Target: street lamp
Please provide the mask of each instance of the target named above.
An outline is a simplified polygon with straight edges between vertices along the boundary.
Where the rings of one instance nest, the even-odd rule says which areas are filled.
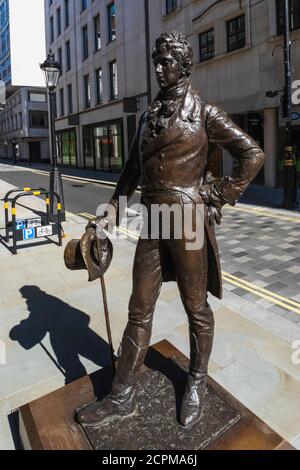
[[[56,105],[55,100],[55,91],[61,70],[61,67],[59,63],[55,61],[53,51],[50,49],[46,60],[39,66],[44,73],[46,86],[48,91],[50,107],[49,105],[50,113],[49,125],[50,133],[51,162],[50,179],[50,191],[54,191],[59,195],[61,202],[61,220],[65,221],[65,206],[64,202],[62,180],[60,171],[57,165],[57,152],[56,145],[55,122],[55,109]],[[57,213],[56,204],[54,204],[54,198],[51,197],[50,202],[50,210],[51,218],[55,220]]]

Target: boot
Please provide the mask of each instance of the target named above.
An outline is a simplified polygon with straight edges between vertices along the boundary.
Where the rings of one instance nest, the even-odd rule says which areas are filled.
[[[115,417],[121,418],[125,416],[129,416],[135,412],[137,404],[135,400],[136,390],[136,384],[138,377],[137,373],[144,361],[145,356],[147,352],[148,346],[140,347],[136,345],[132,338],[130,325],[128,325],[125,331],[119,353],[120,356],[117,365],[116,373],[110,394],[101,401],[97,401],[87,404],[76,410],[76,416],[79,423],[88,426],[98,426]]]
[[[181,407],[180,420],[181,424],[186,427],[190,427],[196,423],[200,420],[203,406],[204,398],[205,393],[207,385],[207,374],[200,374],[195,376],[191,373],[189,373],[184,395]]]
[[[200,421],[202,409],[203,409],[204,397],[207,385],[207,371],[209,359],[211,353],[213,341],[213,333],[206,333],[198,334],[190,330],[191,358],[190,369],[181,407],[180,421],[183,426],[189,427]]]
[[[121,418],[133,414],[136,408],[135,397],[135,390],[134,386],[125,386],[125,384],[118,384],[119,391],[115,394],[111,393],[101,401],[97,401],[84,405],[76,410],[77,421],[84,426],[98,426],[105,423],[111,419],[117,417]]]

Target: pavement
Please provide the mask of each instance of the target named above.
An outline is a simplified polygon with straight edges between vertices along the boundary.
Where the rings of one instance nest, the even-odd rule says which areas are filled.
[[[224,298],[220,301],[210,295],[209,301],[214,311],[216,323],[215,339],[209,370],[210,375],[227,390],[289,442],[300,450],[300,333],[299,264],[297,240],[299,236],[299,215],[293,212],[274,210],[239,203],[236,208],[225,208],[222,227],[217,231],[221,249],[224,284]],[[67,271],[63,261],[63,249],[54,243],[30,246],[20,250],[14,257],[4,245],[0,243],[1,282],[0,287],[0,449],[14,449],[18,444],[12,423],[12,411],[27,403],[109,363],[109,354],[99,282],[88,283],[86,271]],[[124,227],[122,239],[114,240],[114,257],[106,278],[115,351],[118,347],[127,319],[127,306],[131,291],[131,273],[137,235],[133,232],[129,234]],[[152,344],[166,338],[185,354],[189,354],[187,319],[175,283],[166,283],[163,288],[155,310]],[[68,211],[64,229],[67,236],[63,242],[64,246],[72,238],[79,238],[84,230],[88,213],[75,214]],[[43,200],[28,196],[26,203],[18,208],[17,218],[23,218],[33,210],[38,212],[44,209]],[[0,180],[0,199],[13,186]],[[4,217],[0,212],[0,232],[3,233]],[[277,281],[285,286],[274,286]]]

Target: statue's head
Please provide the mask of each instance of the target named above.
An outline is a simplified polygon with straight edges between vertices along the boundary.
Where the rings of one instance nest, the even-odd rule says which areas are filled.
[[[193,65],[193,51],[191,46],[184,35],[176,31],[174,31],[167,33],[163,33],[156,41],[152,56],[158,83],[161,88],[166,89],[170,88],[176,84],[182,78],[190,76]]]

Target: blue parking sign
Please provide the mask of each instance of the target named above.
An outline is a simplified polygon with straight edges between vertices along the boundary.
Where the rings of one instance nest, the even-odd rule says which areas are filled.
[[[28,240],[35,239],[35,228],[28,228],[23,230],[23,238],[24,240]]]
[[[26,220],[17,220],[16,223],[16,230],[22,230],[26,228]]]

